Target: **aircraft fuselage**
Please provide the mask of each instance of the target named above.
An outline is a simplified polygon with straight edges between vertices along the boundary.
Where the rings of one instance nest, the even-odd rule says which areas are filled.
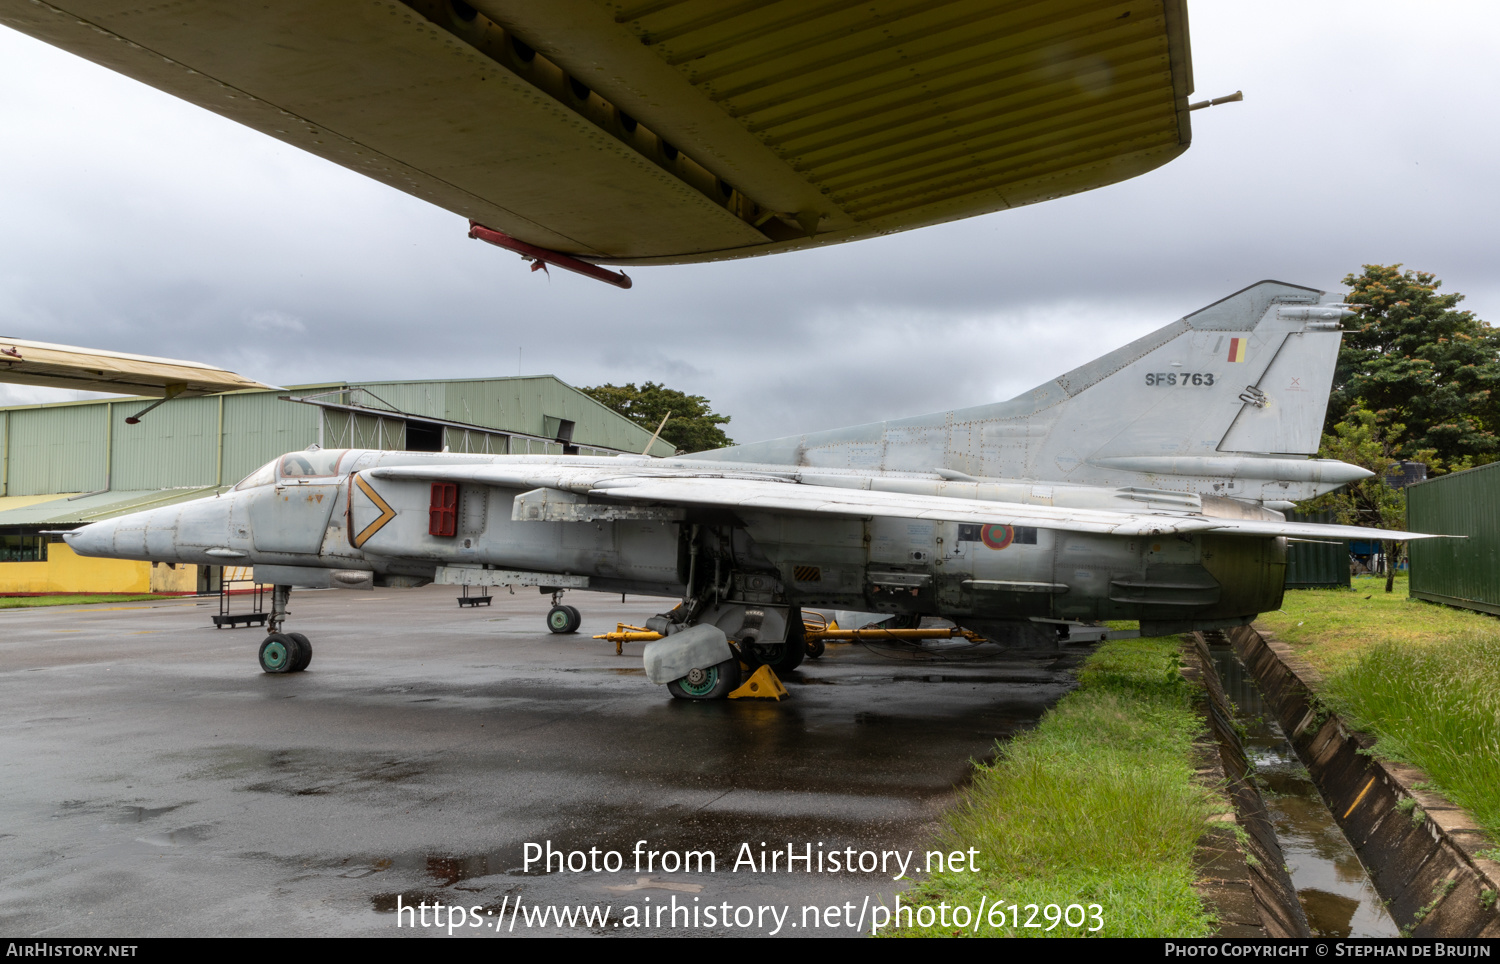
[[[503,584],[503,573],[528,573],[520,583],[684,598],[711,590],[716,599],[767,605],[937,615],[971,624],[1008,620],[1139,620],[1163,631],[1235,623],[1280,605],[1285,540],[1192,534],[1116,536],[1037,527],[975,524],[887,517],[852,518],[760,509],[626,509],[595,497],[572,504],[569,522],[517,507],[524,490],[484,484],[443,484],[372,476],[370,469],[409,465],[502,463],[635,466],[637,460],[534,456],[483,456],[352,451],[310,453],[328,464],[330,474],[294,475],[285,466],[310,454],[294,452],[221,496],[143,512],[88,526],[67,537],[79,554],[181,563],[369,573],[371,584],[412,584],[427,581]],[[1106,505],[1120,498],[1112,488],[1048,486],[1033,496],[1050,504]],[[943,483],[892,477],[885,484],[919,488]],[[846,472],[848,486],[869,485],[863,476]],[[714,461],[713,472],[736,468]],[[1013,483],[1032,492],[1044,487]]]

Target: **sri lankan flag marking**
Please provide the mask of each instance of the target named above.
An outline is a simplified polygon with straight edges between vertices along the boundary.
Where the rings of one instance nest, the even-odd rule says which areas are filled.
[[[1230,340],[1227,362],[1244,362],[1246,359],[1246,352],[1248,339],[1239,337],[1235,337]]]

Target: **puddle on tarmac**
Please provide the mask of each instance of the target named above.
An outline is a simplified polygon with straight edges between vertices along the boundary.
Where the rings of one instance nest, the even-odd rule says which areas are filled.
[[[182,846],[199,842],[208,838],[212,832],[212,827],[208,825],[195,825],[152,834],[138,838],[140,842],[162,847],[173,847]]]
[[[813,685],[861,685],[917,683],[959,685],[966,684],[1044,685],[1053,686],[1058,685],[1056,675],[1039,672],[1027,672],[1023,670],[1012,674],[961,674],[939,675],[932,674],[918,675],[842,675],[837,677],[811,676],[800,672],[784,676],[783,681],[788,684]]]
[[[114,819],[114,823],[127,824],[133,824],[142,823],[156,818],[187,805],[186,802],[174,805],[152,808],[137,806],[124,806]]]
[[[1316,787],[1264,703],[1254,679],[1228,646],[1215,646],[1210,649],[1226,694],[1235,706],[1237,720],[1247,728],[1244,749],[1252,765],[1290,871],[1293,884],[1316,937],[1396,937],[1400,935],[1358,857],[1333,818]]]
[[[607,837],[619,843],[602,845],[598,833],[572,828],[548,839],[556,860],[575,852],[595,855],[588,859],[608,860],[603,854],[613,851],[621,855],[620,867],[607,867],[602,878],[625,884],[643,875],[689,873],[683,865],[639,865],[631,841],[650,841],[649,852],[711,851],[715,856],[712,874],[727,875],[752,823],[743,810],[715,812],[699,808],[670,808],[642,823],[637,810],[628,807],[577,826],[613,826]],[[526,843],[517,840],[491,849],[465,853],[437,852],[410,852],[380,857],[352,856],[324,867],[339,877],[358,879],[378,876],[379,881],[394,878],[412,882],[406,890],[372,894],[368,897],[374,910],[393,913],[398,892],[406,905],[420,900],[469,903],[468,899],[455,899],[455,891],[481,895],[475,902],[490,900],[497,906],[504,895],[518,895],[530,882],[548,875],[534,867],[526,873]],[[777,822],[777,832],[792,840],[816,841],[823,850],[881,848],[889,842],[869,838],[869,814],[828,816],[791,816]],[[908,831],[896,830],[893,839],[905,839]],[[911,821],[911,831],[922,827],[919,819]]]

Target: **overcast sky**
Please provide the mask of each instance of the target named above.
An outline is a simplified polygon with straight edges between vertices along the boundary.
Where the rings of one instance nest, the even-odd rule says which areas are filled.
[[[17,33],[0,30],[0,334],[210,362],[270,383],[516,375],[549,372],[574,385],[653,380],[710,398],[738,442],[1005,399],[1255,281],[1268,277],[1331,290],[1364,263],[1397,263],[1435,273],[1482,318],[1500,324],[1500,266],[1497,261],[1500,56],[1500,4],[1342,2],[1189,3],[1197,100],[1243,90],[1246,101],[1195,112],[1193,147],[1163,168],[1123,184],[1018,210],[832,248],[714,265],[634,268],[628,293],[562,272],[531,274],[517,257],[468,239],[463,219]],[[77,397],[60,391],[0,385],[0,405]]]

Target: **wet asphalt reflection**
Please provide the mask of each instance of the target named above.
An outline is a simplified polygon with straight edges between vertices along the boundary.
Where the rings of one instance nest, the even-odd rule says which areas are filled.
[[[214,630],[215,599],[0,611],[0,928],[15,936],[404,934],[393,908],[427,899],[496,914],[521,898],[527,906],[677,902],[802,906],[887,901],[903,886],[888,874],[730,871],[742,848],[919,852],[975,760],[991,758],[996,740],[1030,724],[1069,687],[1072,659],[932,664],[891,661],[857,646],[836,646],[789,677],[786,702],[682,703],[644,679],[636,643],[618,658],[611,644],[588,637],[667,608],[656,600],[571,592],[585,619],[581,633],[563,638],[545,632],[546,596],[496,594],[492,608],[458,609],[451,588],[294,593],[288,629],[309,635],[316,653],[306,673],[267,677],[255,663],[263,629]],[[618,872],[523,873],[527,842],[560,849],[618,851],[626,861]],[[713,851],[715,873],[631,866],[638,840],[650,851]],[[555,925],[515,933],[662,933],[674,930]],[[756,934],[770,928],[704,926],[677,933]],[[816,933],[849,936],[842,922]]]

